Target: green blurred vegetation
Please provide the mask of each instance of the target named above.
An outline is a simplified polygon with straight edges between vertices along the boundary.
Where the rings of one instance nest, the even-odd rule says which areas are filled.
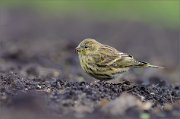
[[[160,23],[168,26],[179,27],[180,25],[180,0],[88,0],[90,1],[84,0],[28,0],[8,0],[0,0],[0,4],[1,6],[12,7],[18,7],[23,6],[23,5],[32,7],[33,9],[37,9],[41,10],[45,12],[48,12],[56,14],[72,14],[72,15],[81,17],[86,18],[95,18],[107,20],[111,19],[112,20],[127,20],[142,21],[150,23]]]

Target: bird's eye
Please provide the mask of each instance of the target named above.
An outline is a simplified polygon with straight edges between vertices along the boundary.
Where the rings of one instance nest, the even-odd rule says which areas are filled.
[[[84,46],[84,48],[89,48],[86,46]]]

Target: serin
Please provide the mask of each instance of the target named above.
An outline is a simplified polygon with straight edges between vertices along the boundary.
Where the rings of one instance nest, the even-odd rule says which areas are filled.
[[[84,71],[95,78],[101,80],[105,80],[103,81],[114,79],[121,78],[123,73],[128,71],[131,68],[150,67],[155,68],[163,68],[158,66],[152,65],[146,62],[138,61],[137,60],[133,58],[133,56],[127,54],[119,51],[112,47],[107,45],[102,44],[96,41],[95,39],[87,38],[88,39],[84,39],[76,48],[77,53],[78,52],[80,63],[81,66]]]

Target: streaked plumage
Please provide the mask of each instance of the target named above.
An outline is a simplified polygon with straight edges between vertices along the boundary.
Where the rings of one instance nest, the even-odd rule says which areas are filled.
[[[108,80],[118,78],[122,73],[127,71],[131,68],[138,67],[146,67],[161,68],[161,67],[149,64],[149,63],[139,61],[135,60],[132,56],[125,53],[123,53],[110,46],[102,44],[93,39],[88,38],[88,39],[83,40],[78,46],[76,49],[78,53],[81,66],[85,72],[86,72],[95,78],[101,80]]]

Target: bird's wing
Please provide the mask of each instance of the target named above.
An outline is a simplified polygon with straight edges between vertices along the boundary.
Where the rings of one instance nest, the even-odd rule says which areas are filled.
[[[135,60],[134,59],[132,56],[125,53],[120,52],[114,48],[104,45],[106,46],[102,46],[98,51],[98,55],[95,60],[97,65],[100,66],[105,66],[120,67],[118,68],[122,67],[122,68],[134,66],[135,65],[139,63]]]

